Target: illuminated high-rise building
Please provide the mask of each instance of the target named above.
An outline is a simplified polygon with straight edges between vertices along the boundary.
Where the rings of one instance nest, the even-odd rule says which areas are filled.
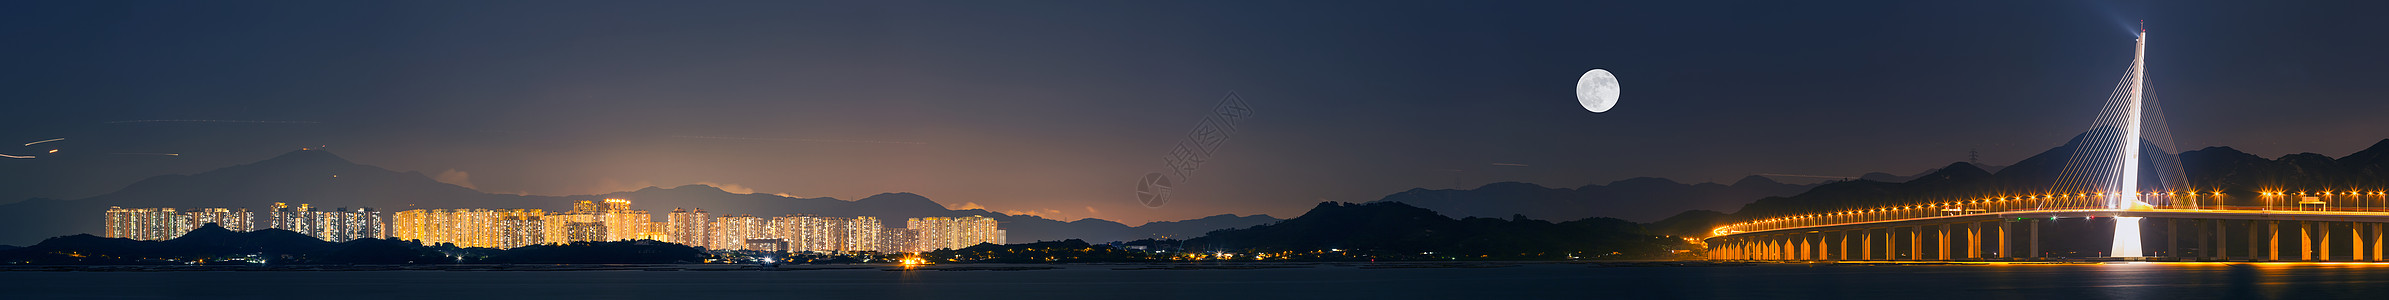
[[[709,243],[712,219],[701,207],[692,211],[676,208],[667,215],[667,225],[666,234],[670,239],[667,241],[695,247],[712,247]]]
[[[391,215],[389,227],[390,237],[395,240],[425,242],[423,237],[428,234],[427,228],[430,223],[429,210],[421,209],[415,209],[395,212]]]
[[[104,232],[111,237],[120,237],[147,240],[158,240],[171,239],[189,231],[211,223],[232,231],[251,231],[250,212],[245,209],[217,208],[202,208],[187,210],[178,210],[171,208],[131,208],[111,207],[108,211],[108,229]]]
[[[883,252],[896,253],[910,253],[925,252],[920,249],[919,236],[919,231],[907,228],[884,228],[879,238],[879,243],[878,250]]]
[[[714,242],[710,249],[721,250],[747,250],[746,240],[758,238],[772,238],[769,228],[769,221],[750,215],[724,215],[715,220],[714,236],[710,238]]]
[[[370,208],[336,208],[330,211],[308,212],[309,218],[313,225],[308,228],[316,231],[309,235],[326,241],[339,242],[367,238],[382,238],[387,237],[383,218],[378,212]]]
[[[838,250],[850,253],[879,251],[879,238],[882,234],[884,224],[875,217],[865,216],[856,216],[858,217],[838,219],[844,223],[841,229],[844,231],[837,246]]]
[[[571,211],[549,216],[550,220],[546,222],[550,242],[563,241],[611,241],[651,239],[664,235],[663,230],[656,227],[652,214],[646,211],[630,209],[632,202],[626,199],[605,199],[601,201],[578,201],[574,203]]]
[[[132,208],[110,207],[105,213],[105,221],[104,236],[111,238],[124,238],[138,240],[165,240],[177,237],[192,229],[178,221],[176,209],[170,208]]]
[[[669,222],[648,222],[642,227],[647,229],[640,233],[635,239],[639,240],[662,241],[666,241],[670,239],[670,235],[666,232],[669,227]]]
[[[545,228],[544,215],[533,210],[533,213],[506,215],[499,217],[499,249],[545,244]]]
[[[584,200],[582,201],[576,201],[569,212],[576,212],[574,213],[585,212],[593,213],[603,210],[597,202]]]
[[[393,237],[402,240],[413,240],[425,245],[451,244],[460,247],[508,248],[547,243],[546,212],[536,209],[417,209],[393,213],[392,228]]]
[[[631,209],[632,201],[625,199],[604,199],[600,201],[575,201],[570,211],[551,216],[544,226],[551,229],[546,240],[551,242],[562,241],[612,241],[650,239],[656,239],[669,236],[668,229],[657,225],[651,212]]]
[[[230,231],[243,232],[252,230],[251,212],[244,208],[200,208],[182,212],[188,219],[187,224],[188,228],[193,229],[209,224],[215,224]]]
[[[805,250],[803,242],[799,240],[802,236],[800,229],[803,218],[798,215],[783,215],[785,216],[775,217],[766,220],[768,235],[772,237],[781,239],[789,244],[789,251],[794,252],[800,252]]]
[[[959,249],[983,243],[1005,243],[1004,232],[998,228],[998,222],[994,219],[982,216],[971,216],[958,218],[940,217],[912,218],[907,220],[906,228],[919,231],[918,241],[921,245],[917,252],[941,249]]]
[[[803,245],[796,250],[827,253],[840,250],[840,243],[844,241],[845,227],[846,223],[841,219],[819,217],[808,215],[800,215],[796,217],[798,227],[795,231],[797,238]]]
[[[317,211],[308,204],[301,203],[296,207],[289,206],[284,203],[276,202],[268,213],[268,228],[288,230],[331,242],[341,242],[364,238],[382,238],[388,236],[383,218],[378,211],[368,208],[338,208],[328,211]]]
[[[299,208],[294,208],[282,202],[275,202],[270,207],[267,213],[268,222],[266,228],[280,229],[303,233],[308,232],[304,218],[299,212],[307,210],[305,204],[301,204]]]
[[[565,241],[574,242],[591,242],[606,241],[609,230],[605,223],[597,221],[593,215],[577,214],[568,214],[562,224],[562,234]]]
[[[637,240],[643,235],[659,231],[652,228],[653,218],[652,214],[643,210],[610,210],[601,214],[608,231],[605,240],[610,241]]]

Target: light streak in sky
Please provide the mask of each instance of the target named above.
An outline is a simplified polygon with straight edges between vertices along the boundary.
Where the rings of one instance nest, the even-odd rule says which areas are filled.
[[[927,144],[922,142],[900,141],[858,140],[820,139],[803,139],[781,138],[739,137],[709,136],[671,136],[678,138],[707,139],[734,140],[765,141],[800,142],[852,143],[887,144],[925,145]]]
[[[4,154],[0,154],[0,157],[3,157],[15,159],[30,159],[37,158],[34,156],[20,156]]]
[[[26,146],[30,146],[43,143],[62,140],[66,138],[55,138],[52,139],[37,141],[24,144]]]
[[[239,123],[262,124],[318,124],[321,122],[307,121],[282,121],[260,120],[212,120],[190,119],[162,119],[158,120],[134,120],[114,121],[106,122],[106,124],[123,124],[146,123]]]

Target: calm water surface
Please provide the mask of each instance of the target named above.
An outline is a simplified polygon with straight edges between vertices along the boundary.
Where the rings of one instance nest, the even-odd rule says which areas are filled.
[[[2389,265],[2347,264],[2268,265],[2218,264],[1860,266],[1856,265],[1765,265],[1741,267],[1605,267],[1577,264],[1528,264],[1496,268],[1363,269],[1353,265],[1309,265],[1299,268],[1240,270],[1119,270],[1123,265],[1059,265],[1060,269],[1013,271],[884,271],[877,269],[782,271],[563,271],[552,272],[426,271],[273,272],[0,272],[0,299],[145,298],[210,299],[556,299],[666,299],[702,297],[829,299],[1052,299],[1082,297],[1156,299],[1638,299],[1730,298],[1945,299],[2289,299],[2389,299]]]

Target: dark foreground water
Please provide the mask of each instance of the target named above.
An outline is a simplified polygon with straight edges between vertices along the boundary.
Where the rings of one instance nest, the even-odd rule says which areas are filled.
[[[1008,271],[884,271],[876,268],[791,271],[544,271],[124,272],[0,272],[0,299],[147,298],[232,299],[1008,299],[1679,299],[1691,298],[1858,299],[2382,299],[2389,298],[2389,265],[2357,264],[2257,265],[2239,264],[1999,265],[1874,266],[1848,265],[1768,265],[1733,267],[1623,267],[1576,264],[1529,264],[1484,268],[1414,268],[1372,269],[1359,265],[1315,264],[1273,269],[1132,270],[1136,265],[1032,265],[1059,269]]]

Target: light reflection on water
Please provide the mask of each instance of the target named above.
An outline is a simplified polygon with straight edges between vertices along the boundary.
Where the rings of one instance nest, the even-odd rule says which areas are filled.
[[[256,299],[385,298],[491,298],[495,297],[645,299],[740,296],[895,299],[1010,299],[1128,295],[1142,299],[1350,298],[1612,298],[1635,299],[1712,298],[1977,299],[2228,298],[2353,298],[2389,295],[2389,264],[2151,264],[2105,265],[1932,265],[1928,266],[1766,265],[1743,267],[1600,267],[1578,264],[1533,264],[1493,268],[1360,269],[1352,265],[1313,265],[1303,268],[1240,270],[1114,270],[1126,265],[1066,265],[1054,270],[1000,271],[884,271],[876,269],[785,271],[576,271],[548,272],[364,271],[350,272],[0,272],[0,299],[42,299],[91,297]]]

